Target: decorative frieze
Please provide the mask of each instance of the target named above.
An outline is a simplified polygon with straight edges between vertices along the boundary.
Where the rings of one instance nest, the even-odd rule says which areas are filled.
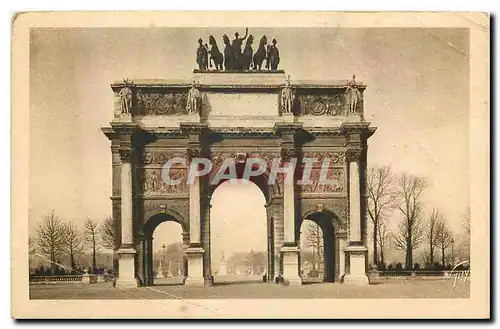
[[[142,164],[158,164],[162,165],[166,163],[170,159],[175,158],[179,158],[186,159],[187,155],[186,152],[180,151],[170,151],[166,152],[156,151],[145,151],[142,156]],[[172,166],[184,166],[186,164],[176,163]]]
[[[306,94],[301,94],[298,98],[302,115],[309,115],[320,116],[324,115],[337,116],[346,115],[346,105],[345,96],[342,94],[326,94],[322,95]]]
[[[188,92],[150,92],[143,90],[138,90],[136,98],[137,108],[137,113],[141,115],[178,115],[189,114],[189,109],[187,109],[188,97]]]
[[[329,165],[341,165],[345,163],[345,153],[340,151],[335,151],[333,152],[304,152],[302,155],[302,159],[305,158],[310,158],[315,160],[313,166],[321,166],[321,165],[325,159],[329,159]]]

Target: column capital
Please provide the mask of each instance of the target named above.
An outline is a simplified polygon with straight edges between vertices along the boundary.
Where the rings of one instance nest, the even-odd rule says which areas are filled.
[[[130,148],[121,148],[118,150],[120,158],[122,162],[130,162],[131,160],[132,149]]]
[[[195,145],[191,144],[193,145],[188,145],[188,147],[186,150],[187,158],[188,162],[190,162],[195,158],[199,158],[201,153],[201,147],[200,149],[199,145]]]
[[[348,148],[345,153],[346,159],[348,163],[356,161],[356,162],[360,161],[361,158],[363,154],[363,150],[360,148]]]
[[[296,156],[296,151],[294,147],[293,146],[291,147],[288,145],[283,145],[281,151],[281,160],[284,162],[289,162],[291,159],[292,158]]]

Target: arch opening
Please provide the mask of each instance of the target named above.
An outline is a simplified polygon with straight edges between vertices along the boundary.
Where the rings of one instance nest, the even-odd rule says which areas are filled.
[[[166,213],[160,213],[149,218],[143,228],[142,251],[142,277],[143,285],[168,285],[183,284],[187,271],[186,245],[184,237],[185,230],[180,219]]]
[[[210,219],[211,235],[210,239],[211,271],[214,284],[229,284],[243,282],[262,282],[268,274],[269,262],[269,223],[266,208],[266,197],[259,186],[252,181],[241,179],[230,179],[218,185],[213,192],[211,200]]]
[[[336,271],[336,252],[334,215],[326,211],[321,211],[310,214],[303,219],[300,228],[300,271],[303,282],[333,282],[337,279],[335,275]]]

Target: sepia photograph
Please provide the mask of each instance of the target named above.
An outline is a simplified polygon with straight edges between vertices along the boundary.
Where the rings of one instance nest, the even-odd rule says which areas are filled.
[[[14,317],[184,318],[293,317],[489,318],[489,16],[481,13],[307,13],[263,12],[247,17],[244,12],[182,13],[67,13],[23,13],[13,20],[13,72],[13,143],[12,296]],[[62,309],[58,306],[89,305],[87,309]]]

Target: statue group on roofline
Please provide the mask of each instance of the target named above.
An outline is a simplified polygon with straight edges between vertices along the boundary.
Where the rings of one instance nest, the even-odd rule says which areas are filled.
[[[267,38],[265,35],[261,37],[257,51],[254,54],[252,46],[254,39],[253,35],[248,35],[248,28],[246,28],[245,35],[242,39],[236,31],[235,38],[231,41],[225,33],[222,38],[225,46],[223,52],[220,51],[214,36],[210,35],[208,39],[208,44],[204,44],[202,38],[198,39],[198,43],[197,56],[196,60],[200,71],[205,71],[212,67],[216,70],[236,71],[253,70],[262,70],[264,60],[266,69],[277,70],[280,61],[279,52],[276,39],[272,39],[272,44],[268,44]],[[242,49],[244,40],[246,40],[243,50]]]

